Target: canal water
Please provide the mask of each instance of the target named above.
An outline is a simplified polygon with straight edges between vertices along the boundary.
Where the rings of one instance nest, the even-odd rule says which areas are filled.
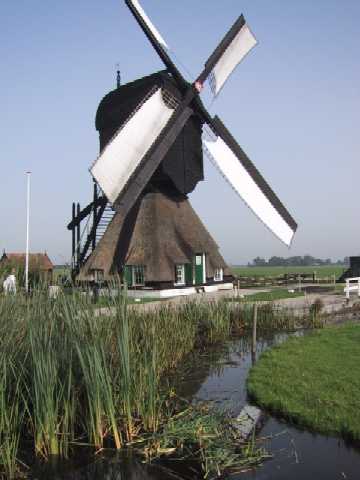
[[[295,428],[270,416],[266,416],[265,421],[258,434],[261,443],[272,456],[270,460],[265,460],[261,466],[251,471],[235,475],[230,478],[238,480],[302,480],[307,479],[326,480],[347,479],[360,480],[360,448],[348,445],[344,441],[339,439],[311,433]],[[243,339],[228,344],[228,351],[212,366],[209,374],[199,387],[194,395],[195,399],[213,400],[220,405],[230,409],[234,415],[239,414],[241,409],[247,401],[246,388],[246,378],[252,363],[250,345]],[[258,344],[258,355],[265,349],[284,340],[286,336],[278,335],[271,338],[265,339]],[[193,375],[194,382],[197,375]]]
[[[340,439],[319,435],[297,429],[267,414],[257,435],[259,444],[271,454],[272,458],[264,461],[258,468],[230,476],[234,480],[300,480],[308,479],[325,480],[360,480],[360,448],[348,445]],[[195,371],[193,365],[182,373],[182,377],[179,381],[178,394],[194,401],[209,400],[216,403],[220,408],[224,408],[237,416],[247,402],[246,379],[252,363],[251,346],[248,339],[241,338],[230,342],[221,348],[203,354],[197,361]],[[43,480],[51,478],[57,480],[181,480],[181,474],[172,473],[162,466],[148,466],[140,464],[136,460],[122,457],[101,458],[86,467],[77,468],[70,472],[68,468],[62,473],[59,469],[35,472],[32,480]],[[258,344],[257,355],[266,349],[285,340],[287,336],[282,334],[260,340]]]

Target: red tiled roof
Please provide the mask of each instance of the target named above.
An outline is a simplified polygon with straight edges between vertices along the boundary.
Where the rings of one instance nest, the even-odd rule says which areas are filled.
[[[30,253],[29,256],[29,267],[33,269],[48,270],[53,270],[53,265],[51,261],[46,253]],[[26,253],[5,253],[5,251],[0,260],[0,262],[8,262],[15,265],[25,265],[26,257]]]

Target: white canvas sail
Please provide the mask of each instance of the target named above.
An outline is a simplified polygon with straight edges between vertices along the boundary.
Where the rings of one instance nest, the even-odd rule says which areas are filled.
[[[209,77],[209,82],[214,96],[218,95],[226,81],[236,67],[247,54],[257,43],[257,41],[246,22],[233,39],[224,52],[214,67]]]
[[[167,44],[162,36],[158,30],[154,25],[140,4],[138,0],[132,0],[132,4],[136,9],[141,17],[155,37],[156,39],[164,48],[169,49],[168,45]]]
[[[151,146],[165,126],[173,113],[175,111],[164,103],[162,92],[159,88],[147,98],[141,106],[127,122],[122,126],[114,137],[108,144],[90,169],[91,173],[100,186],[109,201],[113,204],[131,176]]]
[[[216,141],[210,141],[203,139],[204,146],[210,155],[211,160],[212,160],[236,192],[267,227],[281,240],[287,245],[290,246],[295,231],[274,206],[266,195],[258,185],[233,152],[223,140],[221,137],[217,137]]]

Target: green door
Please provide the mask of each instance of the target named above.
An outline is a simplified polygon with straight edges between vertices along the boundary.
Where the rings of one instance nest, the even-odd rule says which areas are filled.
[[[204,258],[203,254],[196,254],[195,257],[195,284],[202,284],[203,282],[203,258]]]
[[[132,286],[132,266],[128,265],[126,265],[124,266],[123,275],[123,281],[126,282],[127,286],[130,287]]]
[[[186,265],[185,263],[185,284],[188,285],[192,285],[193,283],[193,266],[191,263],[187,263]]]

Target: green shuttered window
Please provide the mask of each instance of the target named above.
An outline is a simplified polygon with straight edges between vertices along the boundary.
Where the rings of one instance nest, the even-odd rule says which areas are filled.
[[[125,265],[123,275],[123,279],[129,287],[136,286],[144,286],[145,284],[145,266],[141,265]]]

